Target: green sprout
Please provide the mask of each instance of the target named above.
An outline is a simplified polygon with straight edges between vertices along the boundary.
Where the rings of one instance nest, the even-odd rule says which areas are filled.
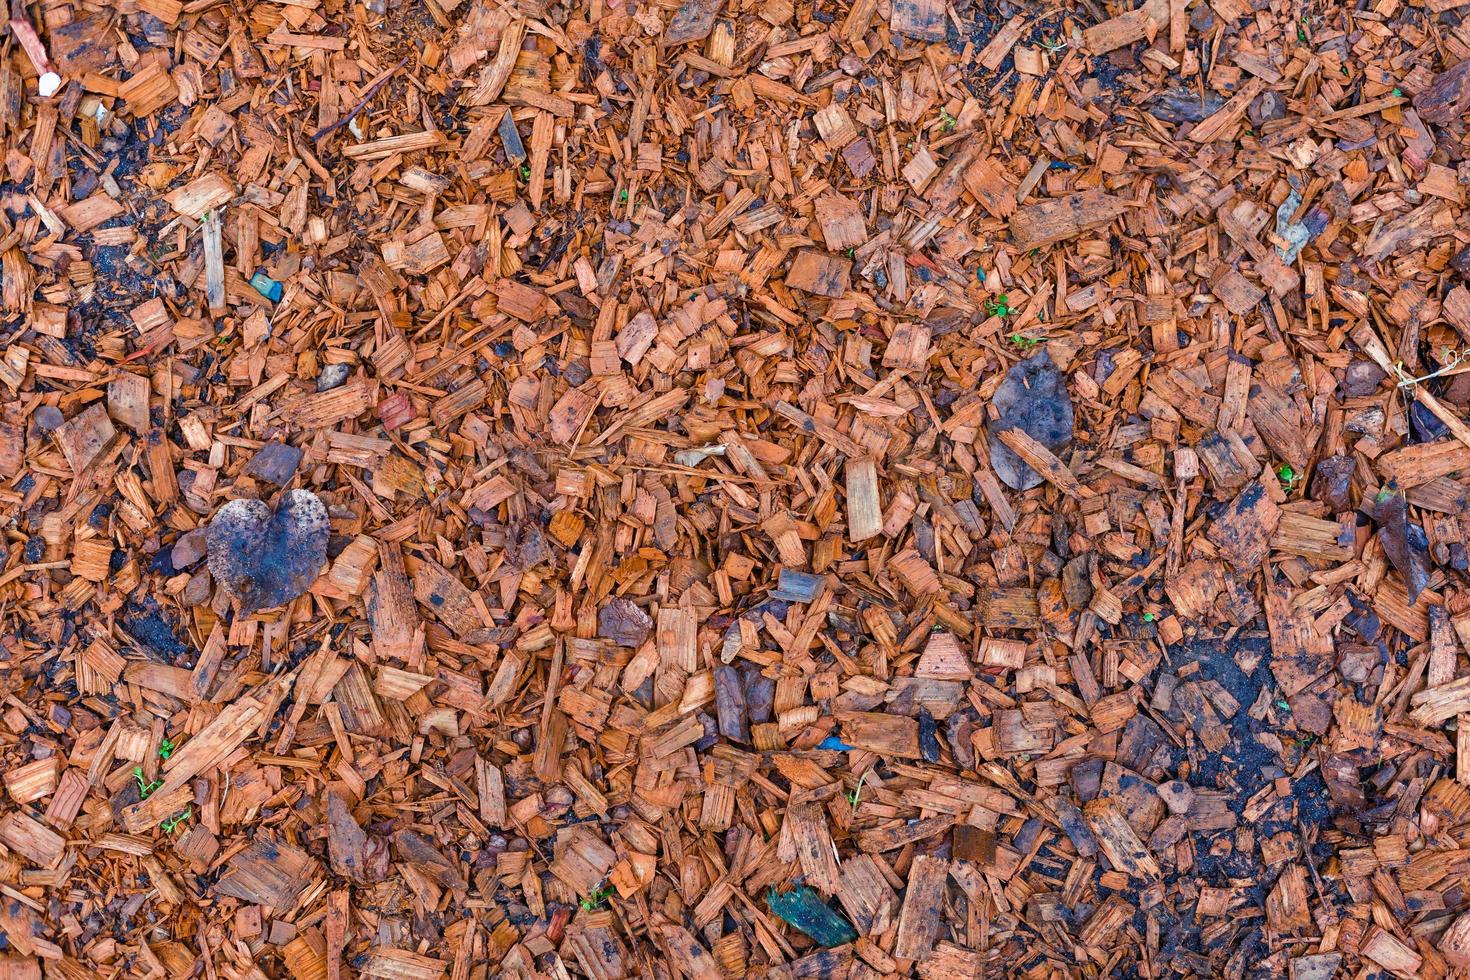
[[[1053,54],[1067,47],[1067,42],[1059,38],[1045,40],[1041,42],[1041,46],[1048,52]]]
[[[141,766],[135,766],[133,772],[136,781],[139,789],[140,798],[146,798],[163,785],[162,781],[156,781],[148,782],[145,778],[143,770]]]
[[[1299,41],[1306,44],[1309,40],[1307,32],[1308,17],[1304,15],[1297,29],[1297,36]]]
[[[942,127],[944,131],[951,131],[956,128],[958,119],[941,106],[940,111],[940,115],[942,123]]]
[[[987,301],[985,307],[987,314],[991,316],[1007,317],[1011,311],[1008,300],[1008,295],[1003,293],[994,300]]]
[[[1395,87],[1392,91],[1392,96],[1396,98],[1403,98],[1403,93],[1399,87]]]
[[[1155,614],[1151,612],[1145,612],[1143,615],[1143,619],[1145,623],[1150,623],[1154,622],[1157,618]]]
[[[163,821],[160,825],[163,830],[167,833],[173,833],[175,829],[192,815],[192,808],[187,806],[185,810]]]
[[[620,191],[620,201],[626,202],[628,199],[628,190],[624,189]]]
[[[584,911],[592,911],[601,907],[614,892],[614,887],[609,884],[596,889],[591,893],[579,899],[579,904]]]
[[[860,776],[855,789],[846,795],[852,810],[855,814],[857,808],[861,792],[868,770],[865,770]]]
[[[1301,477],[1289,464],[1282,464],[1275,472],[1287,493],[1292,493]]]
[[[845,250],[845,255],[850,258],[855,258],[855,247],[850,247]]]
[[[161,742],[159,750],[159,754],[162,759],[167,760],[176,748],[175,743],[165,737]]]
[[[519,172],[522,180],[529,182],[531,175],[531,170],[529,165],[521,165]]]

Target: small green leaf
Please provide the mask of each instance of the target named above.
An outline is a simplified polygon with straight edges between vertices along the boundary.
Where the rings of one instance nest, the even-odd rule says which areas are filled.
[[[584,911],[591,911],[600,908],[613,893],[615,889],[611,884],[607,884],[580,898],[578,903]]]
[[[163,785],[161,781],[156,781],[148,782],[145,778],[143,770],[141,766],[135,766],[133,770],[133,774],[139,789],[140,798],[146,798]]]
[[[1157,618],[1155,614],[1151,612],[1145,612],[1143,615],[1143,620],[1148,623],[1154,622]]]

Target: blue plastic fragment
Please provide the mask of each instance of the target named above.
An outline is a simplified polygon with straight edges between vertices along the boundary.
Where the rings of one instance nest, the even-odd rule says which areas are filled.
[[[283,293],[283,287],[281,283],[271,278],[262,271],[257,271],[250,279],[250,285],[258,292],[273,303],[277,303],[281,300]]]
[[[772,598],[793,602],[809,602],[815,599],[825,583],[825,576],[791,570],[783,567],[779,572],[777,586],[771,593]]]
[[[834,750],[849,751],[854,749],[855,747],[846,743],[836,736],[828,736],[816,747],[820,750]]]
[[[807,885],[800,885],[788,892],[778,893],[774,887],[768,891],[766,898],[768,906],[774,914],[801,931],[821,945],[829,948],[855,942],[858,936],[851,924],[825,904],[817,893]]]

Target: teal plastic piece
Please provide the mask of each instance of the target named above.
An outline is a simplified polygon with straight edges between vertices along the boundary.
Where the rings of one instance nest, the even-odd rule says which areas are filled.
[[[263,272],[258,271],[250,278],[250,285],[258,292],[273,303],[277,303],[281,300],[283,293],[283,287],[281,283],[271,278]]]
[[[831,909],[811,887],[800,885],[789,891],[780,894],[773,888],[767,893],[766,902],[773,913],[823,946],[829,948],[855,942],[858,936],[852,925]]]

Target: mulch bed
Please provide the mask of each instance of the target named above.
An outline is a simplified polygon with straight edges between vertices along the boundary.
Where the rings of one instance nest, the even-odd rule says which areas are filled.
[[[1470,0],[1153,0],[1044,6],[952,0],[510,0],[12,0],[0,72],[0,978],[657,978],[1448,977],[1470,968],[1470,285]]]

